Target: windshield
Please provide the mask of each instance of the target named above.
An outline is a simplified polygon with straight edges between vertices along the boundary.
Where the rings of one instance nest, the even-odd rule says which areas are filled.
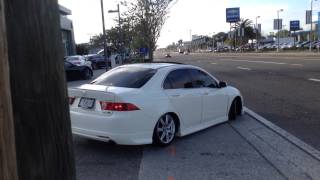
[[[101,85],[118,87],[135,88],[140,88],[146,84],[153,76],[157,71],[154,69],[145,68],[137,67],[120,67],[116,69],[106,73],[93,82],[93,84]]]

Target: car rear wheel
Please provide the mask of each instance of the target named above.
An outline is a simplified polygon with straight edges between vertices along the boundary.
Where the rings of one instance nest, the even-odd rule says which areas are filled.
[[[87,79],[91,79],[92,75],[91,71],[87,68],[83,71],[83,78],[87,80]]]
[[[155,144],[162,146],[166,146],[173,142],[174,138],[175,140],[176,128],[176,124],[175,120],[173,116],[169,114],[165,114],[159,119],[154,130],[154,132],[153,139]]]
[[[92,63],[92,65],[91,65],[93,70],[99,69],[98,68],[98,67],[96,63]]]

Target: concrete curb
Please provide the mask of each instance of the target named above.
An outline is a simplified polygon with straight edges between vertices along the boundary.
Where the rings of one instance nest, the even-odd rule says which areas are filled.
[[[246,107],[244,107],[244,111],[250,116],[252,117],[261,123],[265,126],[278,134],[289,141],[290,142],[313,157],[320,161],[320,151],[317,150],[311,146],[302,141],[288,132],[277,126],[261,116]]]

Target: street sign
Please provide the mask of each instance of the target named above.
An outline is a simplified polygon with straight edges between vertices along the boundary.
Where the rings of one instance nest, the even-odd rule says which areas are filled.
[[[307,10],[306,13],[306,24],[311,24],[312,22],[312,11],[311,10]]]
[[[281,30],[282,28],[282,19],[274,19],[274,30]]]
[[[290,21],[290,31],[295,31],[300,30],[300,21],[298,20],[294,21]]]
[[[261,25],[262,24],[258,24],[258,31],[261,35],[261,29],[262,31]]]
[[[147,48],[140,48],[139,50],[141,54],[142,54],[146,55],[149,51],[149,49]]]
[[[240,8],[227,8],[226,11],[226,21],[232,23],[232,22],[236,22],[240,21]]]

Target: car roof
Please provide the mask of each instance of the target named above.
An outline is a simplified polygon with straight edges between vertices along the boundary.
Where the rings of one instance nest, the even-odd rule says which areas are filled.
[[[168,67],[193,67],[195,66],[181,64],[172,62],[173,63],[167,62],[169,63],[159,63],[155,62],[153,63],[144,63],[132,64],[122,66],[124,67],[139,67],[143,68],[158,69]]]

